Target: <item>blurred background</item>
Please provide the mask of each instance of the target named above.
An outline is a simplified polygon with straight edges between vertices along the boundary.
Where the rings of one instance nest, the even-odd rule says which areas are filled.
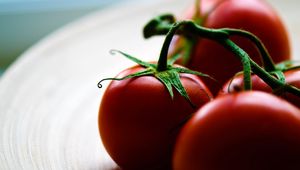
[[[114,5],[118,3],[128,3],[128,1],[142,1],[140,0],[0,0],[0,76],[8,68],[11,63],[27,49],[47,35],[61,27],[85,15],[94,11],[103,9]],[[298,6],[293,4],[300,4],[298,0],[290,0],[286,1],[280,0],[268,0],[279,12],[283,19],[287,22],[287,26],[290,32],[297,32],[294,30],[298,30],[300,20],[299,19]],[[299,37],[294,35],[292,36],[293,44],[299,45],[295,41],[295,37]]]
[[[31,46],[44,37],[62,26],[75,20],[96,10],[102,9],[113,5],[117,3],[124,3],[127,1],[136,1],[134,0],[0,0],[0,76],[18,56]]]

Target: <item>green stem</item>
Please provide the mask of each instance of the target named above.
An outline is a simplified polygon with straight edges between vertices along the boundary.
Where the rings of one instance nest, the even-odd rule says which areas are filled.
[[[200,37],[214,40],[218,40],[225,39],[229,38],[229,34],[226,32],[220,29],[216,29],[206,28],[196,24],[194,22],[190,21],[186,21],[184,26],[182,30],[179,33],[186,35],[195,36],[195,34]]]
[[[235,54],[240,60],[243,66],[244,82],[244,90],[250,90],[252,89],[251,72],[251,62],[250,58],[246,52],[238,46],[232,41],[229,39],[225,39],[220,41],[219,41],[223,46]]]
[[[246,52],[229,39],[229,34],[225,31],[222,29],[213,29],[205,28],[195,24],[192,22],[186,22],[185,29],[186,30],[182,30],[186,32],[191,32],[203,38],[206,38],[211,39],[217,41],[221,44],[226,48],[233,52],[240,60],[242,62],[244,75],[244,90],[251,90],[252,88],[251,75],[251,69],[250,58]]]
[[[265,48],[258,38],[244,31],[239,32],[232,29],[228,31],[229,30],[223,29],[215,29],[205,28],[198,25],[191,21],[181,21],[178,25],[177,31],[173,32],[180,35],[198,36],[216,41],[223,45],[226,48],[232,51],[241,61],[243,65],[244,73],[244,86],[245,90],[251,89],[251,68],[253,73],[257,75],[273,89],[277,89],[284,88],[285,91],[292,93],[300,97],[300,89],[293,86],[287,84],[283,81],[277,79],[270,74],[262,68],[251,59],[246,52],[229,39],[229,36],[233,34],[247,37],[256,44],[260,51],[266,66],[268,70],[277,70],[273,68],[274,64]],[[165,35],[171,28],[171,26],[165,25],[156,29],[160,29],[150,33],[147,35]],[[249,69],[249,63],[251,67]]]
[[[168,28],[168,33],[167,31],[166,37],[163,44],[158,62],[158,66],[157,70],[159,71],[163,71],[167,69],[167,64],[168,52],[170,44],[172,40],[172,39],[177,32],[183,32],[181,31],[188,32],[195,32],[199,35],[203,37],[206,37],[212,39],[224,39],[228,37],[228,34],[225,32],[218,30],[206,28],[199,26],[193,22],[191,21],[181,21],[179,22],[175,22],[172,26]]]
[[[250,33],[250,32],[238,29],[230,29],[227,28],[223,30],[229,33],[228,34],[232,35],[236,35],[244,37],[248,39],[254,43],[258,49],[262,58],[262,62],[264,67],[266,71],[271,72],[276,70],[275,64],[270,56],[270,55],[266,48],[262,42],[258,37],[253,34]]]
[[[172,27],[169,30],[164,41],[159,58],[158,62],[157,71],[163,71],[167,70],[167,63],[169,47],[173,37],[178,29],[182,24],[181,22],[176,22],[178,23],[174,23]]]
[[[163,71],[167,69],[167,64],[168,50],[172,39],[176,32],[182,25],[182,29],[186,31],[187,30],[190,32],[196,33],[202,37],[219,40],[220,43],[225,47],[231,51],[238,56],[242,63],[244,72],[244,90],[250,90],[252,89],[251,78],[251,66],[248,54],[242,49],[240,48],[233,42],[228,38],[228,34],[225,31],[221,30],[211,29],[202,27],[198,25],[191,21],[183,21],[173,24],[173,25],[169,30],[169,31],[166,36],[161,52],[158,63],[158,67],[157,70],[159,71]]]
[[[199,37],[200,36],[204,38],[214,39],[218,37],[214,36],[217,34],[219,36],[220,34],[218,33],[223,32],[222,35],[228,37],[232,35],[236,35],[241,36],[247,38],[256,45],[261,55],[263,65],[266,71],[271,72],[276,70],[276,67],[269,53],[264,45],[258,37],[248,32],[243,30],[227,28],[223,29],[213,29],[205,28],[195,24],[192,22],[188,23],[187,21],[187,24],[190,30],[194,33],[197,33]],[[171,28],[170,24],[159,24],[159,26],[152,30],[150,34],[149,31],[146,38],[148,38],[154,35],[165,35]],[[191,32],[182,30],[177,32],[177,34],[186,34],[184,35],[191,34],[189,33]],[[152,27],[147,24],[145,28],[148,27]]]
[[[276,89],[285,85],[286,84],[282,82],[275,78],[267,72],[251,59],[250,58],[251,67],[253,72],[257,75],[273,89]]]
[[[272,76],[257,64],[252,60],[250,59],[252,69],[255,74],[259,77],[273,89],[285,88],[284,89],[285,91],[293,94],[299,97],[300,97],[300,89],[297,88],[291,85],[289,85],[277,79]]]
[[[177,23],[181,26],[176,32],[176,34],[180,35],[193,36],[196,34],[201,37],[211,39],[219,39],[228,38],[229,34],[225,31],[221,29],[216,29],[206,28],[196,24],[192,21],[184,20],[185,21],[174,22]],[[172,28],[174,24],[164,24],[166,23],[158,24],[157,22],[155,27],[153,23],[158,21],[154,19],[149,22],[146,25],[143,30],[145,39],[155,35],[167,35]]]
[[[287,86],[286,86],[285,90],[290,93],[294,94],[299,97],[300,97],[300,91],[297,87],[289,85]]]

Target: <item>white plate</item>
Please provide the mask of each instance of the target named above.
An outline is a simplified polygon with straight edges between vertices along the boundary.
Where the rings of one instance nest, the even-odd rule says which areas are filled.
[[[156,1],[133,4],[123,4],[107,10],[94,13],[80,20],[65,27],[46,38],[26,52],[3,76],[0,82],[0,165],[1,170],[10,169],[14,170],[53,169],[57,170],[76,169],[113,169],[117,167],[106,153],[101,143],[99,136],[97,122],[98,109],[102,94],[105,89],[98,89],[97,82],[102,78],[115,76],[118,72],[129,66],[135,64],[119,55],[109,55],[109,49],[118,49],[146,60],[158,58],[163,38],[155,38],[145,41],[142,36],[142,26],[153,17],[163,12],[174,12],[178,9],[182,9],[190,1],[176,1]]]
[[[102,94],[105,89],[97,89],[97,83],[101,78],[114,76],[120,71],[133,63],[118,55],[112,57],[109,53],[109,49],[119,49],[145,60],[157,59],[163,38],[155,38],[145,41],[141,33],[143,25],[152,17],[165,12],[172,12],[179,13],[194,0],[164,0],[119,6],[108,10],[97,12],[63,28],[40,42],[20,57],[1,78],[0,87],[0,169],[20,170],[47,169],[63,170],[68,169],[116,169],[117,167],[109,157],[102,146],[98,133],[97,120],[98,109]],[[294,49],[298,49],[299,25],[297,17],[299,2],[291,0],[288,4],[282,1],[273,1],[274,5],[280,12],[287,23],[293,39]],[[299,55],[299,51],[293,54]]]

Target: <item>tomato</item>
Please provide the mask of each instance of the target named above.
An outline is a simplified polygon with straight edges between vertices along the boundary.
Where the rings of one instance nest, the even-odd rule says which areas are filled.
[[[242,29],[251,32],[261,39],[272,57],[275,63],[290,59],[290,45],[287,31],[283,23],[274,9],[263,0],[201,0],[201,14],[207,16],[200,25],[211,28],[233,28]],[[202,72],[209,75],[218,80],[219,84],[216,83],[210,79],[204,79],[205,82],[215,96],[224,83],[236,73],[242,70],[242,66],[237,58],[229,51],[224,48],[218,43],[211,40],[203,39],[198,39],[194,45],[190,53],[189,59],[185,65],[188,68]],[[231,39],[239,46],[247,52],[254,61],[261,65],[260,56],[256,48],[247,38],[232,36]],[[184,18],[191,18],[194,12],[191,7]],[[180,41],[174,46],[182,46],[185,42]],[[172,47],[173,49],[177,47]]]
[[[239,75],[234,78],[226,83],[223,88],[220,92],[220,95],[224,94],[237,92],[241,90],[242,90],[244,84],[243,81],[243,75]],[[294,69],[296,70],[291,70],[284,72],[284,73],[286,79],[286,83],[287,83],[296,87],[300,89],[300,69]],[[262,79],[255,75],[251,76],[252,82],[252,89],[255,90],[263,91],[265,92],[272,93],[272,88],[265,83]],[[283,92],[279,94],[278,95],[293,104],[299,108],[300,108],[300,97],[297,96],[293,94],[287,92]]]
[[[180,133],[175,147],[173,161],[173,166],[175,170],[180,170],[184,169],[189,170],[216,170],[220,169],[241,170],[264,170],[268,169],[277,170],[285,169],[294,170],[300,169],[300,163],[299,159],[300,155],[300,110],[286,101],[265,92],[253,91],[251,92],[243,92],[230,95],[221,96],[201,108],[195,114],[185,125]]]
[[[192,107],[189,102],[176,91],[172,100],[166,88],[158,79],[153,76],[145,76],[127,79],[120,81],[112,81],[106,90],[102,98],[99,111],[99,129],[101,138],[105,148],[113,160],[123,169],[168,169],[171,165],[171,160],[173,147],[178,131],[187,118],[199,107],[211,100],[212,96],[207,88],[197,76],[189,74],[180,74],[180,79],[188,94],[190,99],[197,108]],[[127,69],[120,73],[117,77],[121,77],[143,70],[142,66],[137,66]]]

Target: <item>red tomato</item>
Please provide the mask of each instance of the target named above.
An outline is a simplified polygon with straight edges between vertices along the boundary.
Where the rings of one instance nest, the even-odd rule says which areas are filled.
[[[166,88],[159,80],[152,76],[142,76],[144,77],[133,78],[120,81],[112,81],[106,90],[102,99],[99,112],[99,129],[102,141],[107,151],[113,160],[123,169],[166,169],[171,166],[171,161],[173,146],[179,129],[182,124],[196,109],[191,106],[189,102],[176,91],[172,100]],[[181,74],[181,81],[194,105],[199,107],[211,100],[212,96],[206,87],[197,76],[188,74]],[[122,77],[140,71],[144,68],[136,66],[119,73],[118,77]]]
[[[201,7],[202,15],[209,14],[202,24],[204,27],[215,28],[233,28],[242,29],[251,32],[261,39],[270,53],[275,63],[290,59],[290,46],[287,32],[281,20],[278,16],[276,11],[268,4],[262,0],[201,0]],[[233,53],[224,48],[215,41],[204,39],[199,39],[191,53],[190,59],[185,66],[193,70],[196,70],[212,76],[220,82],[217,84],[213,81],[209,79],[205,79],[206,84],[214,95],[219,91],[223,83],[224,83],[236,73],[242,70],[242,66],[237,58],[233,54]],[[259,54],[255,46],[248,39],[233,36],[231,39],[247,52],[254,61],[261,64]],[[186,18],[191,18],[193,10],[189,10]]]
[[[179,135],[174,151],[173,164],[174,170],[180,170],[184,169],[189,170],[217,170],[221,169],[240,170],[264,170],[268,169],[277,170],[281,170],[285,169],[294,170],[300,169],[300,163],[299,159],[300,155],[300,110],[289,103],[273,95],[263,92],[253,91],[251,92],[243,92],[230,95],[221,96],[201,108],[185,125]]]
[[[230,81],[225,84],[223,88],[220,92],[221,95],[224,94],[237,92],[243,89],[243,84],[244,86],[243,79],[243,75],[239,75],[234,78],[230,83]],[[300,69],[295,69],[297,70],[291,70],[284,73],[286,80],[287,83],[296,87],[300,89]],[[267,92],[272,93],[272,88],[265,83],[262,79],[255,75],[251,76],[252,82],[252,89]],[[293,104],[299,108],[300,108],[300,97],[297,96],[287,92],[286,93],[282,93],[278,95]]]

